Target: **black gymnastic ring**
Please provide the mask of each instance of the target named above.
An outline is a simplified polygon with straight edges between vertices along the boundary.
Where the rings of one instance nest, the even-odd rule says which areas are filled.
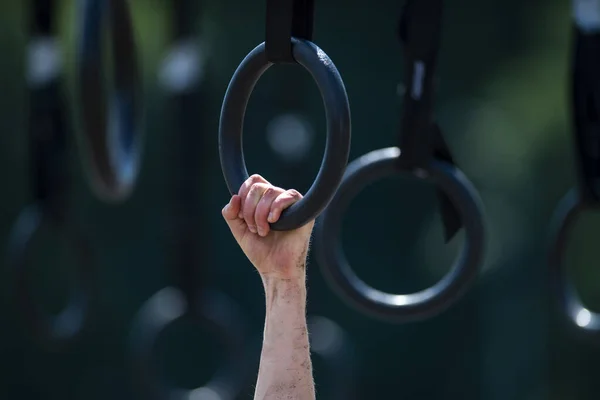
[[[135,377],[145,397],[152,400],[189,399],[194,390],[207,389],[217,393],[220,400],[235,400],[246,385],[248,379],[247,372],[253,370],[246,361],[245,336],[241,313],[230,299],[218,291],[205,291],[197,300],[199,314],[191,314],[188,308],[183,293],[175,287],[166,287],[147,300],[138,313],[134,321],[130,337],[130,347]],[[174,387],[161,380],[155,367],[156,361],[154,355],[156,343],[160,335],[169,325],[183,318],[195,318],[215,331],[216,336],[228,345],[225,360],[222,366],[208,383],[201,388],[191,390]],[[180,305],[174,313],[164,313],[169,307],[165,307],[165,301],[176,302]]]
[[[348,99],[343,81],[336,67],[326,54],[317,46],[309,41],[292,38],[292,48],[294,59],[310,73],[318,86],[325,106],[327,122],[327,135],[325,151],[320,170],[313,184],[302,200],[294,204],[285,211],[277,222],[271,225],[271,229],[279,231],[293,230],[302,226],[316,218],[332,199],[342,179],[348,161],[351,135],[350,109]],[[264,42],[252,50],[239,65],[230,82],[224,97],[220,118],[219,137],[219,147],[221,167],[228,188],[231,194],[237,193],[240,187],[249,177],[244,159],[242,139],[245,113],[251,93],[262,74],[273,64],[267,60]]]
[[[43,343],[50,346],[59,346],[76,341],[88,326],[91,319],[91,304],[96,288],[91,272],[92,260],[89,242],[78,232],[72,231],[69,226],[60,222],[50,214],[44,212],[42,207],[34,205],[26,208],[19,216],[11,233],[8,252],[9,257],[8,262],[15,274],[16,283],[15,288],[15,297],[22,317],[27,327],[34,337]],[[80,286],[76,286],[67,306],[56,316],[44,314],[33,302],[29,285],[28,260],[30,244],[42,227],[48,224],[55,229],[65,230],[68,239],[72,242],[71,247],[76,252],[78,281]]]
[[[450,164],[433,159],[428,168],[422,172],[446,193],[459,212],[466,231],[465,243],[462,251],[450,270],[439,282],[427,289],[408,295],[401,295],[385,293],[369,286],[354,273],[344,255],[341,240],[341,226],[344,212],[353,198],[368,184],[383,177],[403,172],[398,166],[400,151],[396,146],[370,152],[350,163],[341,185],[334,198],[318,220],[315,230],[315,252],[325,278],[337,293],[350,304],[366,314],[390,322],[405,322],[423,319],[440,313],[461,297],[476,277],[484,259],[485,233],[483,221],[483,207],[478,194],[462,172]]]
[[[581,201],[581,196],[577,190],[573,189],[564,196],[559,203],[553,215],[551,225],[548,257],[550,272],[551,286],[556,295],[556,299],[559,307],[564,313],[565,317],[569,320],[573,327],[577,327],[583,333],[596,335],[600,334],[600,314],[589,310],[585,307],[574,285],[567,275],[565,260],[568,242],[568,235],[581,212],[598,207]],[[590,322],[583,326],[577,322],[577,317],[583,311],[589,312]]]
[[[104,200],[120,201],[126,199],[131,194],[139,173],[141,153],[142,131],[140,124],[140,114],[141,89],[133,28],[128,1],[79,0],[81,15],[78,37],[77,70],[79,103],[83,144],[88,157],[92,189]],[[107,19],[112,37],[114,87],[108,100],[104,92],[104,83],[102,41],[102,27]]]

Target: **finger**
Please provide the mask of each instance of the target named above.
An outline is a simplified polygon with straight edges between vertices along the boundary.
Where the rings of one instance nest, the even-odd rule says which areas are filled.
[[[233,220],[238,219],[238,215],[241,208],[241,198],[237,195],[233,195],[228,204],[224,207],[222,211],[223,217],[227,220]]]
[[[239,242],[240,238],[242,237],[246,230],[246,225],[244,221],[238,217],[239,210],[241,207],[241,198],[237,195],[233,195],[229,203],[223,208],[222,212],[223,216],[231,231],[235,239]]]
[[[254,183],[251,187],[243,203],[242,210],[243,217],[247,225],[249,230],[253,233],[257,233],[257,229],[254,216],[257,205],[261,199],[263,194],[271,185],[263,183]]]
[[[242,209],[245,202],[246,197],[249,192],[252,185],[256,183],[261,183],[268,184],[270,183],[261,176],[257,174],[254,174],[248,178],[241,186],[237,194],[241,197],[242,201]],[[241,209],[239,213],[239,218],[243,217]]]
[[[272,204],[275,200],[280,194],[284,193],[284,190],[280,188],[272,186],[269,186],[263,194],[259,202],[256,207],[254,214],[255,221],[258,233],[261,237],[267,236],[270,230],[270,226],[267,219],[271,209]]]
[[[300,200],[303,196],[297,191],[293,189],[290,189],[280,194],[272,203],[270,212],[268,218],[268,222],[273,223],[277,221],[280,217],[282,212],[293,204]]]

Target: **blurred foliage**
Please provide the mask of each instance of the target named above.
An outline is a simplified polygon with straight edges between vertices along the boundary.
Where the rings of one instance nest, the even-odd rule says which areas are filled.
[[[486,264],[476,286],[457,305],[429,321],[395,326],[370,319],[345,305],[324,282],[315,261],[309,265],[309,314],[325,316],[341,326],[354,350],[355,398],[529,400],[584,400],[597,398],[600,351],[588,341],[576,336],[564,325],[548,289],[546,255],[548,225],[554,206],[575,181],[567,95],[570,35],[570,12],[567,1],[460,1],[447,4],[439,72],[438,118],[458,164],[479,190],[485,203],[489,238]],[[23,331],[12,296],[10,267],[3,268],[2,327],[0,334],[0,399],[137,399],[127,357],[128,337],[132,319],[144,301],[161,288],[174,283],[169,267],[165,238],[170,206],[169,138],[173,134],[172,107],[157,78],[169,45],[169,0],[131,0],[145,89],[145,142],[143,168],[135,194],[123,205],[107,205],[96,199],[88,187],[79,149],[73,139],[70,164],[75,182],[71,194],[72,213],[94,247],[101,322],[79,345],[57,352],[46,351]],[[217,130],[220,105],[229,79],[242,58],[264,38],[264,2],[203,1],[203,17],[197,22],[199,37],[208,57],[204,83],[211,97],[202,114],[212,116],[199,123],[198,167],[193,171],[200,195],[197,245],[203,261],[198,265],[210,274],[201,282],[227,292],[243,309],[251,335],[248,346],[260,346],[265,304],[259,279],[233,241],[219,213],[229,197],[221,175],[217,151]],[[445,247],[432,186],[401,177],[375,183],[356,198],[348,212],[343,238],[347,255],[362,278],[384,290],[413,291],[431,284],[444,274],[461,245],[461,235]],[[329,54],[344,78],[352,109],[353,136],[351,158],[396,143],[403,64],[395,29],[401,2],[383,1],[372,7],[354,1],[317,1],[315,42]],[[250,171],[261,173],[277,185],[307,190],[318,170],[324,142],[322,99],[308,74],[296,66],[271,67],[256,87],[247,112],[244,141]],[[0,101],[0,179],[5,182],[0,211],[0,240],[5,242],[20,211],[31,199],[26,134],[28,101],[25,80],[27,2],[0,2],[0,87],[4,88]],[[163,334],[159,348],[161,371],[166,378],[189,388],[207,381],[220,359],[219,337],[179,324]],[[579,220],[569,253],[572,275],[586,303],[600,310],[600,271],[595,262],[599,215],[589,214]],[[66,298],[68,250],[56,250],[66,243],[50,233],[47,244],[40,244],[31,267],[39,278],[33,285],[51,311]],[[286,112],[301,115],[313,131],[305,157],[293,161],[277,153],[269,140],[269,123]],[[57,18],[60,28],[69,94],[74,92],[74,60],[78,18],[74,0],[63,0]],[[334,373],[316,353],[314,368],[320,400],[333,391]],[[74,132],[79,126],[73,111]],[[253,392],[249,384],[245,399]]]

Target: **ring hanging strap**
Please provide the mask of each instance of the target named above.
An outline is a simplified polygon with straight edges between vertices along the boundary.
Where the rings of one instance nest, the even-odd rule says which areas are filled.
[[[589,1],[575,0],[573,3],[575,7],[574,14],[575,19],[572,76],[571,86],[573,131],[577,154],[581,198],[583,202],[593,204],[600,204],[600,1]]]
[[[177,94],[172,100],[174,114],[177,122],[171,136],[172,147],[172,189],[173,253],[170,261],[176,282],[184,294],[189,307],[195,307],[197,297],[201,288],[201,282],[203,273],[206,269],[201,261],[197,248],[197,240],[202,236],[197,228],[199,223],[198,206],[199,197],[196,171],[200,171],[199,165],[198,148],[203,146],[202,131],[206,117],[206,107],[202,102],[201,94],[198,88],[193,88],[190,92]]]
[[[292,37],[305,40],[312,41],[313,31],[314,7],[314,0],[267,0],[266,31],[265,48],[268,61],[274,63],[295,63],[292,48]]]
[[[405,61],[407,68],[407,87],[404,96],[399,138],[399,146],[402,152],[399,162],[401,167],[409,170],[429,165],[430,157],[456,165],[439,126],[435,123],[433,110],[435,69],[440,45],[443,0],[409,0],[403,8],[398,26],[398,36],[404,48]],[[439,200],[446,241],[450,241],[462,227],[458,211],[445,193],[438,189],[437,194]]]
[[[198,252],[196,242],[201,235],[197,230],[199,220],[198,203],[199,197],[196,171],[200,171],[201,158],[198,157],[198,148],[204,147],[203,128],[208,117],[206,104],[202,101],[207,97],[205,85],[200,85],[204,72],[200,66],[203,60],[199,49],[201,44],[195,31],[195,24],[199,17],[202,8],[195,1],[177,0],[173,2],[173,11],[171,28],[174,48],[182,47],[182,43],[186,44],[185,56],[180,52],[179,56],[194,60],[198,66],[188,73],[197,75],[184,80],[184,85],[166,87],[170,92],[174,125],[170,135],[171,163],[172,206],[171,253],[170,263],[175,281],[185,297],[189,312],[194,313],[197,307],[205,271]],[[176,59],[170,58],[171,62],[178,63]]]
[[[194,25],[196,22],[202,8],[199,1],[177,0],[170,0],[172,5],[173,12],[171,29],[174,40],[178,40],[190,37],[194,35]]]
[[[39,0],[34,3],[31,22],[31,37],[29,53],[29,63],[30,111],[31,115],[29,129],[30,162],[33,186],[32,190],[35,201],[44,207],[46,212],[52,212],[55,218],[64,214],[65,204],[65,194],[68,184],[67,149],[67,125],[64,115],[65,103],[61,95],[59,50],[54,35],[52,24],[53,12],[55,4],[53,0]],[[48,66],[43,70],[37,68],[43,64]]]

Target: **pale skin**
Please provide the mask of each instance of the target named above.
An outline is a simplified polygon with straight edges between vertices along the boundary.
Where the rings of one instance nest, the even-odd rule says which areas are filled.
[[[286,190],[272,185],[259,175],[252,175],[239,189],[222,211],[223,216],[237,242],[262,279],[266,297],[266,311],[263,344],[254,400],[314,400],[315,396],[306,317],[306,261],[311,233],[314,225],[314,220],[302,227],[292,231],[280,232],[270,230],[269,223],[275,222],[280,218],[282,211],[301,199],[302,195],[293,189]]]

